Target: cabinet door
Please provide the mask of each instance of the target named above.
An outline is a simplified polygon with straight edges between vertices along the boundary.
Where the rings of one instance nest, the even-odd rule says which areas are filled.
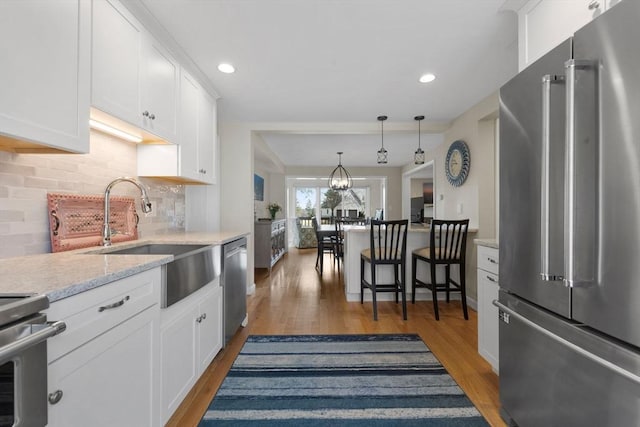
[[[566,0],[562,1],[550,0],[530,0],[518,11],[519,21],[519,70],[523,69],[568,38],[572,36],[574,32],[602,13],[606,6],[605,0]]]
[[[91,4],[83,0],[62,0],[51,2],[28,0],[0,1],[0,49],[3,59],[0,73],[0,146],[21,146],[14,140],[27,141],[23,145],[50,151],[63,151],[85,153],[89,152],[89,126],[90,74]]]
[[[48,418],[50,427],[87,426],[97,427],[104,426],[160,426],[158,371],[157,356],[159,352],[158,327],[158,306],[157,304],[49,365],[48,370],[48,388],[50,395],[60,390],[63,396],[56,404],[49,404]]]
[[[207,92],[202,89],[200,99],[198,129],[198,171],[200,175],[200,180],[211,184],[215,183],[215,175],[214,160],[216,137],[216,107],[215,100],[206,93]]]
[[[493,300],[498,299],[499,284],[498,283],[498,276],[478,268],[478,351],[492,366],[494,371],[498,372],[499,366],[499,330],[498,309],[493,304]]]
[[[143,47],[142,67],[143,67],[141,86],[142,93],[141,104],[143,128],[167,141],[177,142],[177,117],[179,74],[179,65],[171,55],[152,37],[146,35]]]
[[[181,314],[174,318],[166,325],[162,325],[161,336],[161,359],[162,419],[165,423],[178,407],[197,379],[199,373],[196,361],[198,332],[196,320],[198,316],[197,304],[182,305],[178,307],[174,306],[167,309],[172,311],[181,310]]]
[[[94,0],[93,46],[92,91],[92,106],[139,127],[142,123],[142,117],[140,107],[140,62],[143,32],[142,26],[122,6],[118,6],[107,0]]]
[[[179,137],[180,165],[180,174],[184,177],[197,180],[199,179],[198,152],[198,141],[199,101],[201,96],[199,84],[187,73],[181,72],[180,99],[180,118],[179,125],[180,133]]]
[[[198,323],[199,349],[199,356],[198,360],[200,373],[204,371],[215,357],[222,347],[222,287],[216,286],[213,291],[204,298],[200,304],[199,309],[200,314],[199,317],[202,320]]]

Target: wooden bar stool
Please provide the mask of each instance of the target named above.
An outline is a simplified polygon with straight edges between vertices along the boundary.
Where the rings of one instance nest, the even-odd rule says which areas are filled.
[[[370,228],[370,248],[361,251],[361,304],[364,304],[364,288],[371,289],[372,295],[374,320],[377,320],[377,292],[395,292],[395,300],[397,305],[399,293],[402,298],[403,319],[407,321],[406,296],[406,240],[408,224],[408,220],[384,221],[372,220]],[[393,283],[377,283],[376,276],[376,268],[379,265],[393,266]],[[369,263],[371,271],[371,282],[365,281],[365,263]]]
[[[450,292],[460,292],[461,296],[464,318],[468,321],[468,314],[466,300],[465,262],[467,233],[469,220],[435,220],[431,221],[430,240],[430,247],[416,249],[412,251],[412,303],[415,303],[416,288],[426,288],[431,290],[436,321],[439,319],[437,292],[446,292],[446,301],[450,302]],[[416,277],[417,260],[428,263],[430,271],[430,283],[423,282]],[[436,283],[436,269],[438,265],[445,265],[445,283]],[[460,283],[455,282],[451,277],[451,265],[459,265]]]

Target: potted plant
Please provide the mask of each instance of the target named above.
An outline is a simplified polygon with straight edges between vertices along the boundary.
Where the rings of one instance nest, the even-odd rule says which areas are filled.
[[[271,217],[271,220],[275,220],[276,213],[277,214],[281,209],[280,205],[277,204],[277,203],[272,203],[268,205],[268,209]]]

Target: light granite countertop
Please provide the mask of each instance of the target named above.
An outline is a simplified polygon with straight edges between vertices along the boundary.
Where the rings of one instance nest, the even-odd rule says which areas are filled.
[[[484,246],[492,248],[499,249],[499,245],[497,240],[495,239],[474,239],[474,243],[479,246]]]
[[[105,249],[101,247],[91,247],[65,252],[0,259],[0,294],[45,294],[53,302],[168,263],[173,260],[173,255],[113,255],[96,253]],[[125,248],[152,243],[221,245],[248,235],[249,233],[235,232],[201,233],[191,232],[162,235],[112,245],[110,249]]]

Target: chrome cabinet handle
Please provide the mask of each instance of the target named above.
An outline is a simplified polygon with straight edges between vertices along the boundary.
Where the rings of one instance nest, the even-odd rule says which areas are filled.
[[[101,312],[111,309],[119,307],[123,305],[124,305],[124,303],[130,299],[130,296],[126,295],[123,299],[114,303],[99,307],[98,311]]]
[[[552,274],[550,266],[552,256],[551,253],[551,236],[552,234],[550,220],[550,191],[551,187],[550,170],[551,157],[550,142],[550,130],[551,116],[550,99],[551,85],[565,82],[563,76],[545,75],[542,79],[542,132],[541,145],[542,149],[541,164],[541,192],[540,196],[541,204],[541,268],[540,274],[543,281],[553,281],[562,280],[562,275]]]
[[[485,277],[490,281],[494,283],[497,283],[497,280],[492,277],[488,275]]]
[[[590,2],[588,6],[588,9],[591,10],[599,9],[600,7],[600,3],[598,0],[594,0]]]
[[[63,395],[63,391],[61,390],[55,390],[57,391],[48,394],[48,402],[53,405],[56,404],[62,399]]]
[[[202,317],[203,320],[206,319],[206,313],[204,313],[203,312]]]
[[[145,117],[149,118],[151,120],[155,120],[155,118],[156,118],[154,114],[150,113],[146,110],[141,114]]]
[[[151,120],[155,120],[156,116],[154,114],[150,114],[149,117]]]
[[[201,323],[203,320],[202,314],[201,316],[197,317],[196,320],[197,323]]]
[[[489,257],[487,257],[487,259],[490,263],[497,264],[499,263],[495,260]]]
[[[149,117],[150,113],[149,112],[145,110],[142,114],[144,118],[145,117]]]

